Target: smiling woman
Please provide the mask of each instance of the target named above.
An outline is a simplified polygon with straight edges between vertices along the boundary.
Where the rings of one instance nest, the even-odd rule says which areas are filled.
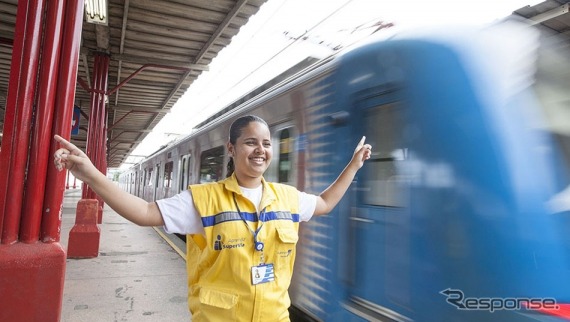
[[[231,163],[238,169],[229,169],[228,177],[235,171],[240,186],[248,188],[255,188],[261,185],[261,177],[271,162],[272,154],[272,149],[269,128],[264,120],[256,116],[245,116],[235,121],[230,128],[230,137],[227,146],[231,159]]]
[[[221,174],[222,147],[206,151],[202,156],[206,168],[200,168],[201,184],[190,185],[188,189],[173,197],[149,203],[122,190],[98,171],[84,153],[72,144],[56,135],[56,139],[64,146],[55,153],[55,165],[60,169],[66,168],[89,185],[108,205],[125,218],[140,225],[156,226],[163,225],[168,233],[186,234],[189,289],[189,305],[193,321],[227,320],[244,321],[289,321],[288,309],[290,304],[288,290],[292,275],[300,222],[309,221],[313,215],[325,215],[335,207],[348,189],[357,172],[371,155],[371,146],[364,143],[364,136],[358,144],[349,163],[337,179],[318,196],[298,191],[295,187],[265,181],[263,175],[271,163],[273,154],[269,127],[263,119],[252,115],[246,115],[235,120],[231,125],[227,149],[235,169],[228,178],[215,182]]]

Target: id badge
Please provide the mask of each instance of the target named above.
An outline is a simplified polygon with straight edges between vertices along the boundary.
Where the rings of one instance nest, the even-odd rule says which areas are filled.
[[[263,264],[265,265],[254,266],[251,268],[252,284],[252,285],[256,285],[272,281],[274,281],[275,277],[274,276],[274,268],[273,264]]]

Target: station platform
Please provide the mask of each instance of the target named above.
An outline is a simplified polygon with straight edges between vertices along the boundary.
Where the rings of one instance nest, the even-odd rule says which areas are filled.
[[[185,261],[168,239],[162,239],[160,229],[138,226],[129,222],[106,206],[103,213],[98,257],[90,259],[67,259],[61,321],[65,322],[118,321],[191,321],[187,305],[187,277]],[[81,189],[74,189],[65,191],[61,232],[61,244],[67,250],[69,233],[75,222],[76,206],[81,197]]]

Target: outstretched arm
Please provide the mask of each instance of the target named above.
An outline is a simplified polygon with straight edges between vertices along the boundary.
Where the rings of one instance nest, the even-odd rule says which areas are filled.
[[[321,215],[329,213],[338,203],[346,192],[358,170],[363,166],[365,160],[369,159],[371,155],[371,147],[369,144],[365,144],[365,137],[362,137],[355,150],[352,158],[348,165],[344,169],[339,176],[328,188],[323,191],[317,199],[317,202],[314,215]]]
[[[85,153],[71,143],[56,134],[55,139],[62,147],[55,152],[54,159],[54,163],[58,170],[68,169],[74,176],[87,184],[114,210],[129,221],[142,226],[156,226],[165,225],[158,207],[154,201],[150,203],[140,198],[125,192],[110,180],[95,167]]]

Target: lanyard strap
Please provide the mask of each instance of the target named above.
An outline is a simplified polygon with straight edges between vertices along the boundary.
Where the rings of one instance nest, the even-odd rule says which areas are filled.
[[[263,209],[259,215],[259,220],[261,223],[258,228],[254,231],[247,222],[239,208],[236,198],[235,193],[233,193],[233,200],[239,215],[252,235],[254,240],[254,245],[256,250],[261,251],[263,250],[263,243],[259,241],[258,241],[257,237],[264,224],[264,222],[262,219],[262,214],[264,218],[265,216],[265,210],[266,208]]]

